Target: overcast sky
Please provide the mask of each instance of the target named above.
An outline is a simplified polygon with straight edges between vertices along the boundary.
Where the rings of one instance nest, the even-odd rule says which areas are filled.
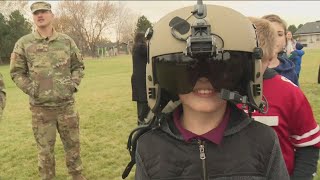
[[[264,15],[273,13],[278,15],[282,17],[289,25],[294,24],[297,26],[304,23],[313,21],[320,20],[320,1],[255,1],[206,1],[202,1],[206,4],[214,4],[226,6],[234,9],[238,11],[247,16],[253,16],[260,17]],[[182,7],[195,5],[197,1],[196,0],[182,1],[128,1],[121,1],[121,5],[122,4],[131,9],[137,13],[141,15],[145,15],[150,21],[154,22],[158,20],[163,16],[169,12]],[[50,3],[55,4],[59,1],[49,1]],[[117,1],[111,1],[114,2],[119,2]]]
[[[213,4],[226,6],[234,9],[238,11],[247,16],[251,16],[260,17],[264,15],[271,14],[277,14],[286,21],[288,25],[294,24],[297,26],[300,24],[306,24],[304,23],[320,20],[320,1],[202,1],[206,4]],[[181,1],[130,1],[121,1],[121,4],[131,9],[136,13],[140,15],[145,15],[152,23],[157,21],[166,14],[176,9],[187,6],[192,6],[196,4],[197,0]],[[48,1],[54,5],[59,1]],[[112,1],[116,3],[120,1]],[[31,1],[31,3],[35,1]]]
[[[273,13],[278,15],[288,22],[288,24],[294,24],[297,26],[304,23],[313,21],[320,20],[320,2],[316,1],[202,1],[206,4],[213,4],[226,6],[234,9],[238,11],[247,16],[253,16],[260,17],[264,15]],[[145,16],[153,22],[158,20],[167,13],[171,11],[182,7],[195,5],[197,1],[192,1],[122,1],[128,7],[129,7],[138,13]]]

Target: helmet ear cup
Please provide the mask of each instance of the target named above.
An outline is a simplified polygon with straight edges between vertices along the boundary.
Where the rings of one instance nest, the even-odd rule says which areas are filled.
[[[154,85],[152,76],[147,74],[149,73],[147,72],[146,86],[147,90],[146,89],[147,95],[148,104],[149,106],[153,113],[154,112],[159,108],[161,97],[161,87],[160,89],[159,84],[155,84]],[[148,67],[147,70],[148,72]]]
[[[248,96],[251,103],[252,103],[256,106],[259,107],[263,104],[262,100],[263,92],[262,94],[263,84],[263,74],[261,73],[262,67],[262,62],[261,60],[263,56],[263,52],[261,48],[257,47],[253,49],[253,57],[254,61],[252,73],[253,74],[252,81],[249,82]]]
[[[263,84],[263,75],[261,74],[262,64],[261,60],[259,59],[254,61],[254,65],[253,74],[254,74],[253,81],[251,81],[249,82],[248,95],[249,101],[255,105],[255,106],[260,107],[262,103],[262,99],[263,93],[262,94]]]

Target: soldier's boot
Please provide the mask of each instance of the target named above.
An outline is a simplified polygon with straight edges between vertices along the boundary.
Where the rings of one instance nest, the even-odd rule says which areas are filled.
[[[45,164],[44,166],[42,163],[40,167],[39,165],[39,169],[40,175],[42,180],[53,180],[55,177],[55,164],[53,161],[53,165],[49,166],[51,165]]]
[[[73,174],[72,177],[73,180],[88,180],[81,174]]]

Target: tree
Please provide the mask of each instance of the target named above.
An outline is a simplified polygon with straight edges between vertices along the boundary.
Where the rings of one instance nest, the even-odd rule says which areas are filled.
[[[138,19],[135,31],[135,33],[140,32],[146,32],[146,30],[150,27],[152,27],[152,25],[150,21],[143,15],[144,16],[139,17],[139,19]]]
[[[132,10],[126,7],[120,2],[119,2],[117,10],[116,25],[115,29],[116,31],[116,39],[118,43],[121,42],[127,42],[133,39],[135,27],[138,17]]]
[[[8,25],[11,30],[15,30],[14,31],[11,31],[11,35],[9,36],[13,39],[17,40],[24,35],[25,35],[31,32],[32,31],[32,27],[31,23],[29,23],[25,17],[19,12],[21,11],[15,10],[10,14],[9,19],[7,22]]]
[[[302,27],[303,25],[304,24],[299,24],[298,29]]]
[[[7,23],[6,25],[6,21],[4,15],[0,13],[0,61],[1,65],[3,63],[2,58],[6,57],[5,56],[4,50],[6,49],[5,41],[7,36],[8,36],[9,31],[10,32]]]
[[[0,16],[0,51],[1,59],[7,62],[9,62],[9,58],[14,46],[16,41],[21,37],[31,32],[32,30],[32,26],[22,14],[18,10],[14,10],[9,16],[8,20],[4,18],[4,17],[1,13]]]
[[[96,54],[96,44],[106,32],[106,30],[112,26],[114,22],[113,19],[115,11],[115,6],[108,1],[97,1],[93,2],[83,1],[61,1],[58,5],[58,9],[56,15],[56,19],[54,23],[55,28],[67,34],[73,38],[84,53],[88,53],[88,55],[95,56]]]
[[[28,1],[26,0],[18,0],[14,1],[10,0],[0,0],[0,11],[4,17],[8,17],[13,11],[18,10],[21,12],[19,13],[26,15],[28,11]]]
[[[4,41],[4,37],[8,35],[6,34],[9,33],[8,26],[6,22],[6,20],[3,14],[0,13],[0,43]]]
[[[288,28],[289,32],[290,30],[293,35],[295,33],[297,29],[295,25],[290,25]]]

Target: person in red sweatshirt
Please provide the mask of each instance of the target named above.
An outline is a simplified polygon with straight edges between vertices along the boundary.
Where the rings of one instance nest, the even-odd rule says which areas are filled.
[[[274,70],[270,68],[267,68],[272,58],[269,54],[275,48],[275,43],[270,41],[269,37],[272,33],[268,32],[266,27],[271,26],[262,19],[251,18],[257,29],[258,41],[264,53],[262,60],[263,68],[265,71],[263,77],[263,94],[268,103],[268,110],[266,114],[255,112],[253,114],[253,118],[258,121],[270,126],[274,129],[278,136],[282,152],[289,174],[292,180],[312,180],[317,170],[317,163],[319,154],[320,140],[320,134],[319,127],[314,117],[311,106],[304,94],[299,87],[286,78],[280,75]]]

